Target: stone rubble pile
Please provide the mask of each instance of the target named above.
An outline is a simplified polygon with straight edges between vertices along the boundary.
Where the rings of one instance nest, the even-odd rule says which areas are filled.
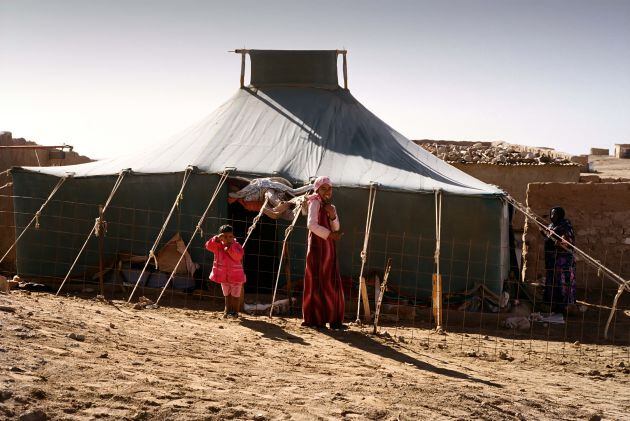
[[[574,165],[568,157],[559,156],[552,150],[530,148],[511,144],[504,142],[492,142],[491,144],[479,142],[471,145],[444,144],[436,143],[422,143],[421,146],[425,149],[448,163],[459,163],[463,164],[476,163],[481,163],[503,165],[546,165],[551,164]]]

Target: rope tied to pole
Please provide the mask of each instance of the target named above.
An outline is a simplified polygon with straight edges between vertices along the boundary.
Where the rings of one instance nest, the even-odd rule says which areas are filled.
[[[96,217],[95,220],[94,229],[94,233],[95,237],[99,237],[102,235],[104,236],[107,232],[107,221],[100,217]]]
[[[35,220],[35,224],[34,228],[37,229],[41,228],[40,227],[40,224],[39,219],[41,215],[41,213],[39,209],[35,214],[34,216]]]
[[[371,181],[368,199],[365,230],[362,251],[360,252],[361,264],[359,280],[359,288],[356,317],[356,322],[360,323],[360,311],[362,300],[362,289],[365,288],[364,283],[364,273],[367,257],[372,221],[378,183],[372,182]]]
[[[201,230],[201,227],[211,207],[229,176],[230,171],[236,170],[234,167],[229,167],[224,170],[212,196],[201,217],[184,250],[181,254],[174,268],[161,291],[160,295],[155,302],[156,307],[157,306],[179,267],[191,244],[198,230]]]
[[[68,271],[58,290],[55,295],[58,296],[71,274],[79,259],[86,247],[92,235],[96,230],[99,224],[95,223],[90,231],[87,236],[80,250]],[[124,169],[119,172],[118,177],[100,213],[101,215],[104,214],[116,193],[122,182],[126,174],[130,173],[132,171],[129,169]],[[95,218],[98,220],[101,218]]]
[[[155,252],[170,220],[176,208],[179,209],[180,204],[183,199],[183,192],[194,169],[194,166],[188,166],[185,171],[183,177],[182,184],[174,202],[151,248],[148,253],[148,258],[136,282],[127,302],[130,302],[150,262],[153,260],[156,271],[158,268],[158,261]]]
[[[438,276],[440,273],[440,264],[441,242],[441,236],[442,214],[442,192],[440,188],[435,191],[435,203],[436,225],[435,229],[436,235],[436,246],[434,254],[434,259],[436,266]]]
[[[1,190],[5,188],[11,187],[14,184],[11,182],[9,182],[0,187],[0,191]]]
[[[64,183],[68,178],[72,177],[71,173],[61,177],[53,188],[51,192],[45,201],[35,213],[33,217],[30,221],[25,227],[13,243],[5,253],[0,260],[1,264],[4,260],[26,232],[31,225],[35,222],[35,227],[37,230],[40,226],[39,219],[41,213]]]
[[[148,261],[149,261],[153,260],[155,268],[158,269],[158,263],[157,258],[153,250],[150,250],[149,252]]]
[[[176,199],[175,204],[176,208],[179,210],[181,202],[183,201],[184,195],[183,197],[183,192],[180,191],[180,192]]]

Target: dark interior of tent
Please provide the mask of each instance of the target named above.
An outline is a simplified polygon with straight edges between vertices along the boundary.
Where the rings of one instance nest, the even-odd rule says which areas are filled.
[[[283,235],[279,232],[278,221],[263,215],[252,232],[247,244],[247,252],[243,259],[243,265],[248,281],[245,286],[245,293],[268,294],[272,291],[279,259],[278,234]],[[230,203],[228,207],[228,222],[233,228],[236,237],[241,244],[247,236],[248,229],[258,212],[246,209],[241,203]]]

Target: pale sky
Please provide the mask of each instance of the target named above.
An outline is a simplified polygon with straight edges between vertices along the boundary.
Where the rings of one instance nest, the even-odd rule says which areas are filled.
[[[243,47],[265,49],[349,49],[349,89],[364,105],[404,135],[413,139],[496,140],[551,147],[573,153],[586,153],[590,147],[610,147],[615,143],[630,143],[630,0],[463,1],[220,1],[56,1],[0,0],[0,129],[43,144],[69,143],[80,153],[99,158],[145,149],[198,121],[232,96],[239,86],[240,58],[227,50]]]

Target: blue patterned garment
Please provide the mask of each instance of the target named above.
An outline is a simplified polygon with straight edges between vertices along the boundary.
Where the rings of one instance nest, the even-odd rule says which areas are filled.
[[[573,251],[562,246],[560,241],[554,236],[549,236],[545,235],[544,249],[545,253],[545,271],[546,275],[544,301],[549,305],[552,312],[564,312],[568,304],[574,304],[576,299],[576,266]],[[551,223],[548,227],[549,230],[553,230],[557,235],[563,237],[568,243],[575,244],[575,239],[574,231],[570,221],[563,217],[556,223]]]

